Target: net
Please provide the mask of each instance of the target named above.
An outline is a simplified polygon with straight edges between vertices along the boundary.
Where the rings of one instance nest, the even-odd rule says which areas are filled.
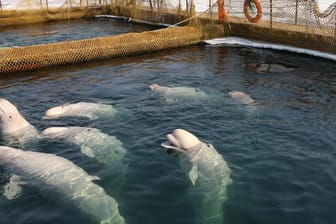
[[[173,48],[183,47],[199,43],[201,39],[201,33],[199,29],[194,27],[177,27],[153,31],[138,33],[131,33],[109,37],[103,37],[80,40],[55,43],[12,48],[4,48],[0,49],[0,73],[6,73],[31,70],[51,66],[77,63],[94,60],[133,55],[138,54]]]
[[[199,43],[204,39],[221,36],[234,36],[320,51],[336,55],[336,3],[325,0],[322,9],[320,2],[313,0],[213,0],[206,1],[202,0],[19,0],[0,0],[1,11],[0,16],[0,25],[42,21],[88,17],[105,14],[129,18],[129,21],[185,25],[190,25],[194,27],[185,27],[164,29],[153,32],[123,35],[116,37],[106,37],[44,45],[7,49],[0,49],[0,73],[34,69],[47,66],[79,62],[147,52]]]

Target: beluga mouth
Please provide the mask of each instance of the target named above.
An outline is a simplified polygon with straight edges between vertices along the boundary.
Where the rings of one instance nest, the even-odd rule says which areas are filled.
[[[189,132],[185,130],[181,129],[175,129],[172,133],[167,135],[167,139],[169,140],[161,144],[162,147],[168,149],[172,149],[181,152],[185,153],[194,150],[197,146],[197,148],[201,147],[202,143],[198,138]]]
[[[162,147],[167,149],[169,150],[173,150],[181,152],[185,152],[188,151],[182,148],[177,147],[170,141],[165,141],[167,142],[163,142],[161,145]]]

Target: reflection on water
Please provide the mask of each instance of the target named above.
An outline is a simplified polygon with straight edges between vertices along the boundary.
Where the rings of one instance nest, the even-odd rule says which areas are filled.
[[[295,68],[294,67],[290,67],[287,65],[278,64],[272,63],[248,63],[250,64],[245,64],[241,65],[247,70],[245,71],[252,71],[258,73],[278,73],[287,72],[295,70]]]
[[[60,21],[45,23],[31,24],[27,24],[20,26],[13,26],[2,28],[0,35],[0,47],[23,46],[35,44],[53,43],[54,42],[74,40],[98,37],[99,36],[105,36],[116,35],[131,32],[140,32],[154,29],[154,27],[146,26],[124,22],[117,21],[112,19],[96,18],[96,19]]]
[[[335,221],[334,206],[336,175],[335,159],[336,97],[336,67],[334,62],[291,53],[245,48],[197,46],[189,48],[179,49],[139,56],[85,64],[51,68],[22,74],[15,74],[0,81],[1,95],[15,103],[24,116],[39,130],[52,126],[77,126],[99,128],[102,132],[120,139],[127,152],[126,156],[129,163],[125,183],[118,194],[112,190],[113,180],[104,177],[108,170],[94,160],[84,155],[73,145],[60,141],[45,140],[40,142],[36,151],[54,153],[72,161],[91,175],[102,176],[101,180],[96,182],[118,201],[120,212],[128,224],[172,224],[196,223],[193,207],[186,194],[191,187],[175,156],[165,154],[160,145],[174,128],[183,128],[196,133],[200,139],[210,142],[225,159],[232,172],[233,184],[227,188],[228,199],[223,205],[224,223],[282,224],[286,223],[327,224]],[[39,189],[26,185],[17,200],[7,201],[0,196],[0,215],[5,222],[22,224],[33,223],[88,223],[85,214],[70,205],[43,196],[43,186]],[[130,115],[106,121],[74,118],[50,121],[41,119],[45,111],[52,106],[80,101],[107,102],[130,111]],[[164,98],[147,89],[152,82],[167,86],[190,86],[216,96],[215,100],[201,101],[177,101],[167,104]],[[228,93],[233,90],[245,92],[255,100],[256,107],[252,115],[246,105],[234,103]],[[8,180],[5,174],[0,179],[1,184]]]

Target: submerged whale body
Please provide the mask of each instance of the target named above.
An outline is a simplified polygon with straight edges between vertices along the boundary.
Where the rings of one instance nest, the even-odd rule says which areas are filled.
[[[82,102],[78,102],[78,103],[59,105],[61,106],[56,106],[49,109],[45,112],[44,119],[53,119],[65,117],[85,117],[90,119],[91,120],[95,120],[101,117],[110,117],[114,116],[117,112],[117,111],[113,106],[106,104],[98,103]]]
[[[255,103],[254,99],[251,98],[251,96],[244,92],[238,91],[230,91],[229,94],[232,98],[238,100],[241,104],[248,105],[253,105]]]
[[[223,224],[223,203],[227,198],[227,186],[232,183],[230,176],[231,170],[223,158],[212,145],[202,142],[195,136],[186,130],[180,129],[176,129],[172,133],[167,135],[168,141],[162,144],[162,147],[171,150],[175,150],[179,156],[181,167],[188,173],[188,177],[193,185],[189,190],[189,193],[198,217],[195,219],[202,224]]]
[[[50,127],[44,130],[40,134],[40,138],[45,138],[61,140],[78,146],[83,154],[98,161],[100,163],[104,165],[106,169],[108,174],[109,182],[113,182],[112,188],[117,191],[126,181],[126,174],[128,167],[128,163],[125,158],[127,151],[123,146],[121,141],[114,136],[111,136],[102,132],[98,129],[94,128],[81,127],[75,126],[70,127]]]
[[[81,147],[81,152],[88,156],[88,157],[95,158],[100,162],[105,164],[107,163],[116,162],[120,163],[127,153],[125,148],[123,148],[122,144],[116,137],[108,135],[95,128],[91,128],[83,127],[71,126],[73,127],[50,127],[42,131],[39,135],[43,138],[49,138],[63,140],[70,143],[77,145]]]
[[[179,87],[173,87],[161,86],[157,84],[153,84],[149,85],[149,89],[155,92],[161,93],[161,94],[165,96],[165,97],[168,102],[173,101],[179,99],[206,99],[208,95],[204,92],[196,88],[190,87],[183,87],[185,86]]]
[[[38,132],[35,127],[28,122],[21,114],[16,107],[16,106],[6,99],[0,97],[0,131],[4,142],[9,145],[18,145],[23,148],[26,144],[35,143],[36,139],[38,135]]]
[[[98,178],[89,175],[82,169],[67,159],[51,154],[28,151],[4,146],[0,146],[0,165],[8,172],[12,174],[16,178],[10,180],[9,184],[6,186],[7,192],[11,192],[10,188],[20,190],[18,178],[21,178],[27,182],[37,187],[42,186],[43,189],[47,189],[46,195],[51,197],[55,193],[61,196],[65,201],[69,201],[84,212],[88,214],[93,218],[103,224],[125,224],[124,218],[119,213],[117,202],[105,192],[103,188],[92,182],[92,181]],[[11,195],[15,195],[13,192]]]

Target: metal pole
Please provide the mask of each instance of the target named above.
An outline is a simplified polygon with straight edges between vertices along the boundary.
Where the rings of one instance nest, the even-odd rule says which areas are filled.
[[[186,0],[186,12],[188,16],[188,12],[189,4],[188,0]]]
[[[227,4],[226,11],[228,15],[230,12],[230,8],[231,0],[228,0],[226,6]],[[225,8],[225,5],[224,6]]]
[[[152,0],[149,0],[151,11],[153,11],[153,7]]]
[[[179,0],[178,7],[178,15],[182,14],[181,13],[181,0]],[[152,7],[152,6],[151,5],[151,7]]]
[[[48,12],[48,0],[46,0],[46,9]]]
[[[272,11],[273,6],[273,2],[274,1],[270,0],[270,28],[272,28],[272,19],[273,15],[272,17],[272,13],[273,9]]]
[[[0,1],[0,6],[1,12],[3,8],[2,9],[2,4],[1,0]]]
[[[193,0],[190,0],[190,7],[189,10],[191,16],[192,14],[192,10]]]
[[[297,24],[298,14],[298,0],[296,0],[296,6],[295,19],[295,26]]]
[[[336,40],[336,10],[334,13],[335,26],[334,29],[334,36]]]

